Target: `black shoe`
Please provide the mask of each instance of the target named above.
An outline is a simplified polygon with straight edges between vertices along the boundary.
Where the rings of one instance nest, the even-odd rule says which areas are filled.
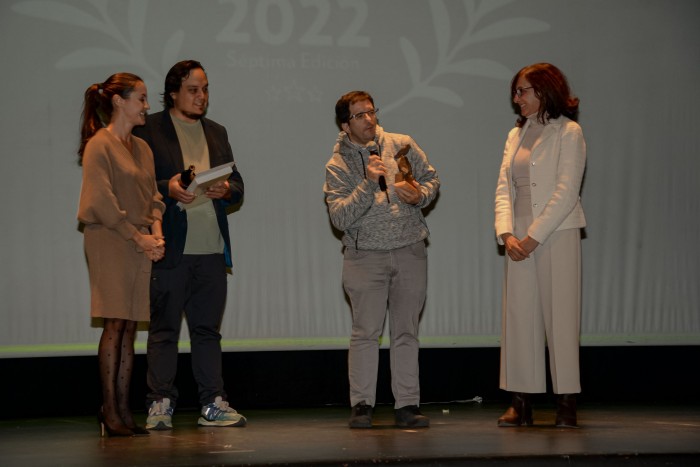
[[[98,423],[100,428],[100,436],[104,438],[106,434],[111,437],[120,436],[130,437],[134,436],[134,433],[124,425],[123,421],[116,414],[112,419],[112,423],[116,423],[114,426],[110,426],[104,414],[104,408],[100,406],[97,416]],[[117,425],[118,422],[120,426]]]
[[[395,415],[396,425],[400,427],[407,427],[414,428],[429,427],[430,423],[429,418],[421,413],[417,405],[410,405],[409,406],[405,406],[395,410]]]
[[[577,409],[576,398],[574,394],[563,394],[557,396],[557,404],[556,419],[555,423],[556,427],[565,428],[578,428],[577,421]]]
[[[362,401],[354,406],[352,408],[351,416],[349,420],[349,428],[372,428],[372,416],[373,408]]]

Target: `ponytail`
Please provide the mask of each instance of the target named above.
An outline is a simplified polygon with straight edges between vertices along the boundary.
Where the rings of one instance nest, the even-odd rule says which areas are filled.
[[[81,139],[78,151],[78,164],[82,166],[84,151],[88,142],[98,130],[108,125],[111,120],[113,111],[112,99],[114,95],[118,95],[126,100],[138,83],[144,81],[139,77],[130,73],[118,73],[111,76],[103,83],[94,83],[85,90],[80,131]]]

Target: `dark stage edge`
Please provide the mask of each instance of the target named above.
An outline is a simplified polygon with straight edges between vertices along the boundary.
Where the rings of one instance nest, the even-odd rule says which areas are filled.
[[[146,437],[124,438],[99,438],[97,422],[91,417],[60,417],[41,419],[0,420],[0,465],[9,467],[38,466],[265,466],[286,465],[315,466],[407,465],[426,466],[488,465],[527,466],[551,465],[574,466],[602,465],[665,466],[700,465],[700,406],[584,406],[579,409],[581,429],[561,429],[553,426],[554,412],[550,407],[535,408],[535,427],[498,428],[495,421],[505,408],[501,404],[434,404],[422,406],[423,412],[431,417],[431,427],[427,429],[400,429],[393,426],[393,408],[379,405],[375,414],[375,428],[353,431],[346,426],[349,409],[335,407],[307,409],[246,410],[249,423],[246,428],[201,428],[196,426],[198,413],[191,411],[176,412],[174,419],[175,431],[154,432]]]

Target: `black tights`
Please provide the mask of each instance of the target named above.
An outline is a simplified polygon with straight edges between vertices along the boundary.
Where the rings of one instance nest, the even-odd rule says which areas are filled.
[[[100,340],[98,352],[99,369],[102,384],[103,404],[102,410],[106,424],[113,429],[130,428],[135,426],[129,406],[129,390],[134,361],[134,344],[138,322],[129,320],[109,318],[104,318],[104,329]]]

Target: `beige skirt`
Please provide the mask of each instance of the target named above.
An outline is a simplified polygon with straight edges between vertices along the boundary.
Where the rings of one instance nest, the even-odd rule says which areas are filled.
[[[126,241],[115,231],[100,225],[87,225],[84,231],[84,246],[88,264],[91,294],[91,317],[96,318],[116,318],[137,321],[150,321],[150,278],[152,262],[144,253],[136,250],[136,244],[131,240]]]

